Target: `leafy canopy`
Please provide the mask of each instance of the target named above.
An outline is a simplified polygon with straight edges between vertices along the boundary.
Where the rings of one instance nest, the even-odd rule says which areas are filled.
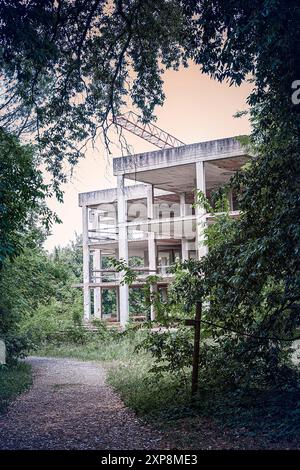
[[[270,88],[275,89],[286,97],[290,96],[292,81],[298,79],[299,57],[295,52],[295,46],[299,41],[299,5],[297,0],[211,0],[111,0],[75,0],[44,1],[0,0],[0,23],[0,64],[3,81],[3,93],[1,97],[1,126],[19,133],[34,132],[49,169],[53,173],[55,188],[59,193],[59,182],[65,179],[64,161],[74,164],[83,153],[86,139],[94,139],[99,132],[104,131],[105,142],[109,145],[108,129],[114,116],[125,108],[134,106],[146,120],[152,119],[155,106],[164,104],[163,71],[170,67],[177,69],[180,64],[187,65],[189,60],[194,61],[202,71],[221,81],[228,80],[232,84],[239,84],[248,77],[253,77],[254,90],[249,99],[251,105],[264,100]]]

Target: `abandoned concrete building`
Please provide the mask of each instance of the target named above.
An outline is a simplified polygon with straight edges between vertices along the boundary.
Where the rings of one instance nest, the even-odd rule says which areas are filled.
[[[89,322],[92,318],[113,319],[124,327],[130,317],[130,295],[134,289],[140,289],[149,274],[157,274],[160,278],[157,287],[164,296],[172,278],[167,269],[177,259],[183,260],[203,257],[207,251],[203,241],[203,230],[206,224],[213,223],[213,217],[202,208],[194,206],[195,190],[201,190],[209,198],[212,191],[229,180],[232,175],[245,164],[249,157],[237,139],[233,138],[220,139],[113,159],[113,171],[118,180],[116,188],[83,193],[79,194],[79,204],[82,208],[83,226],[83,266],[84,320]],[[132,264],[137,273],[136,283],[131,286],[121,284],[122,273],[117,273],[104,262],[109,257],[116,257]],[[115,312],[103,312],[103,296],[108,290],[115,295]],[[238,203],[235,194],[229,194],[230,214],[234,217],[238,215]],[[151,319],[156,313],[151,310]]]

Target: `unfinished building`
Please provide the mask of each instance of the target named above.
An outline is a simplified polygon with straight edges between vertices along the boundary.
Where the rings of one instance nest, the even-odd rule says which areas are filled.
[[[249,157],[237,139],[233,138],[226,138],[118,158],[113,158],[113,172],[117,179],[117,188],[83,193],[79,194],[79,204],[82,208],[83,226],[83,264],[84,320],[89,321],[93,318],[106,319],[113,318],[124,327],[130,318],[129,297],[134,289],[140,289],[149,274],[157,274],[160,278],[157,288],[165,295],[168,285],[172,278],[167,269],[176,259],[183,260],[205,256],[206,248],[203,242],[203,232],[205,225],[212,222],[212,216],[202,208],[195,206],[195,190],[200,190],[209,198],[212,191],[227,182],[233,174],[245,164]],[[107,266],[107,257],[116,257],[132,264],[137,273],[136,283],[131,286],[121,284],[123,274]],[[103,297],[106,292],[114,293],[116,308],[114,312],[103,312]],[[229,194],[230,213],[233,217],[238,215],[238,204],[235,194]],[[151,318],[154,319],[155,312],[151,309]]]

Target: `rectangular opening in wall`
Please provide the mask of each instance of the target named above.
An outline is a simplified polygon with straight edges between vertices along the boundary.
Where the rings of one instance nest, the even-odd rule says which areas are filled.
[[[150,306],[145,305],[145,295],[143,287],[133,287],[129,289],[129,310],[130,318],[135,321],[144,321],[150,318]]]
[[[111,289],[102,288],[102,316],[103,320],[118,321],[117,302],[117,292],[116,288],[109,288]]]
[[[231,209],[233,211],[238,211],[240,208],[239,199],[239,195],[234,191],[232,191],[232,197],[231,202],[232,200]]]

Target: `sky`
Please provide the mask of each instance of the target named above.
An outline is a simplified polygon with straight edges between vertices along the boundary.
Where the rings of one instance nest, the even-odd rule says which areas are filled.
[[[166,98],[164,105],[155,109],[157,120],[155,124],[187,144],[244,134],[249,134],[250,126],[247,116],[238,119],[233,117],[236,112],[247,109],[246,99],[251,90],[251,85],[247,83],[237,87],[215,81],[202,73],[193,65],[188,68],[182,68],[177,71],[167,71],[164,75],[164,91]],[[51,233],[45,243],[45,248],[51,252],[55,246],[65,246],[75,238],[75,232],[80,234],[82,229],[81,210],[78,206],[78,193],[108,188],[116,186],[116,179],[112,173],[112,159],[121,155],[121,151],[116,145],[112,148],[113,154],[109,157],[103,145],[99,141],[95,147],[88,146],[85,156],[75,168],[71,180],[63,186],[64,194],[64,203],[59,203],[53,198],[48,203],[49,207],[56,212],[62,222],[53,226]],[[128,143],[132,146],[134,153],[144,152],[158,149],[147,142],[125,131]]]

